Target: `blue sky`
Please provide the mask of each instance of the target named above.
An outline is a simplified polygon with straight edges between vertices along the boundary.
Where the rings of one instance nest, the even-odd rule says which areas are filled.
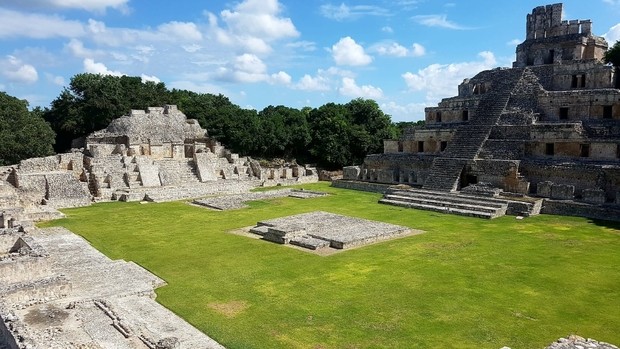
[[[422,119],[424,106],[433,106],[442,98],[455,95],[458,83],[482,70],[512,64],[516,44],[525,37],[525,17],[534,7],[547,4],[539,1],[446,0],[344,1],[310,0],[173,1],[151,0],[0,0],[0,90],[29,101],[31,106],[48,106],[75,74],[86,72],[106,74],[140,76],[144,79],[164,82],[167,87],[226,95],[238,105],[259,110],[269,105],[284,105],[297,108],[306,106],[317,107],[329,102],[344,103],[356,97],[373,98],[394,121],[413,121]],[[565,19],[593,19],[595,34],[605,36],[611,45],[620,38],[620,0],[565,0],[564,5]]]

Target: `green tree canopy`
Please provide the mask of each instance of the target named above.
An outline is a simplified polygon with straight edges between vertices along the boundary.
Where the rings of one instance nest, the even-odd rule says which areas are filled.
[[[614,45],[608,49],[605,53],[604,60],[606,63],[610,63],[616,67],[620,67],[620,41],[616,41]]]
[[[143,82],[140,77],[116,76],[84,73],[76,75],[72,78],[69,87],[64,89],[61,93],[51,104],[51,108],[44,113],[44,117],[51,125],[57,134],[55,149],[59,152],[68,150],[73,139],[85,136],[92,132],[106,127],[113,119],[129,113],[131,109],[145,109],[150,106],[160,106],[168,103],[170,94],[163,83]]]
[[[27,158],[45,156],[53,154],[53,147],[55,135],[51,128],[42,117],[43,111],[39,108],[35,108],[32,112],[28,111],[28,104],[25,100],[20,100],[0,91],[0,165],[6,165],[18,163],[19,161]]]

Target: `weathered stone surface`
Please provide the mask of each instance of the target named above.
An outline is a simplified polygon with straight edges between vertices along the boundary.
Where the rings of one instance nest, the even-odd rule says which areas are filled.
[[[275,219],[258,222],[257,226],[249,231],[262,235],[265,240],[283,244],[290,243],[313,250],[328,247],[335,249],[345,249],[396,237],[411,233],[411,228],[380,222],[351,217],[319,211],[309,213],[301,214]],[[322,243],[318,240],[325,241],[329,244]]]

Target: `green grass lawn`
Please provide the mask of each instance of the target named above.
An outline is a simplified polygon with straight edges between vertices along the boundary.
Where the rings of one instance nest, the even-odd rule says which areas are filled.
[[[251,348],[498,348],[508,346],[514,349],[542,348],[557,339],[573,333],[620,345],[620,225],[580,218],[542,215],[517,221],[513,215],[491,220],[454,216],[377,204],[380,195],[332,188],[323,182],[303,187],[330,192],[331,196],[305,200],[289,198],[253,202],[248,209],[218,212],[191,206],[181,202],[153,204],[123,203],[103,203],[84,208],[65,210],[68,218],[44,224],[48,226],[64,226],[81,235],[111,258],[135,261],[168,282],[168,286],[158,289],[158,301],[230,349]],[[261,220],[306,212],[320,210],[402,225],[427,231],[423,234],[384,242],[324,257],[263,241],[227,233],[231,229],[252,225]]]

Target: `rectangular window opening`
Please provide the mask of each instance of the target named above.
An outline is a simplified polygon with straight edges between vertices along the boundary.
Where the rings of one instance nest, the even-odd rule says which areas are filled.
[[[418,151],[419,153],[423,153],[424,151],[424,142],[422,141],[418,141]]]
[[[585,88],[586,86],[586,76],[587,75],[583,74],[581,76],[581,82],[580,87]]]
[[[562,120],[566,120],[568,119],[568,115],[569,109],[568,107],[561,107],[559,110],[559,119]]]
[[[578,79],[577,75],[572,75],[571,89],[572,88],[577,88],[578,86]]]
[[[588,144],[581,144],[580,147],[580,157],[589,157],[590,155],[590,145]]]
[[[462,113],[462,121],[468,121],[469,119],[469,111],[467,110],[463,110]]]
[[[441,112],[437,112],[436,115],[436,122],[438,122],[438,123],[442,122],[442,116]]]
[[[554,143],[546,143],[545,150],[545,154],[548,156],[553,156],[554,154]]]
[[[447,141],[441,141],[440,146],[440,150],[441,152],[445,151],[445,150],[447,146]]]
[[[613,115],[613,109],[611,105],[605,105],[607,106],[603,106],[603,118],[606,119],[611,119]]]

